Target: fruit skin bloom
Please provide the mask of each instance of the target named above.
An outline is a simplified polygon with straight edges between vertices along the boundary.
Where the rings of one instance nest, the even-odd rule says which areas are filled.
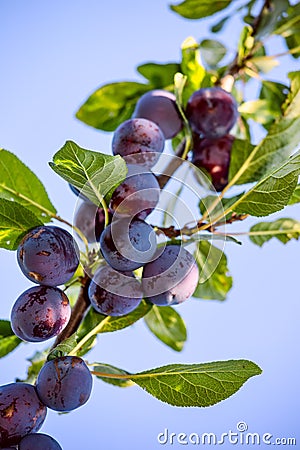
[[[39,373],[36,384],[37,393],[42,402],[48,407],[53,410],[67,412],[75,409],[81,406],[87,402],[90,396],[93,382],[91,373],[85,363],[81,358],[73,356],[66,356],[50,360],[44,365]]]
[[[57,335],[65,328],[69,321],[71,313],[71,307],[68,299],[64,292],[58,288],[54,287],[40,285],[28,289],[20,295],[13,306],[11,313],[11,325],[14,332],[20,339],[30,342],[43,342]]]
[[[188,101],[186,109],[186,115],[194,131],[208,138],[216,138],[224,136],[231,130],[237,119],[238,113],[236,101],[232,95],[219,87],[215,87],[211,88],[203,88],[194,92]]]
[[[0,387],[0,447],[18,444],[22,437],[30,433],[38,431],[46,418],[47,410],[46,406],[42,403],[37,394],[35,387],[26,383],[19,382],[6,385]]]
[[[24,237],[19,246],[17,252],[17,257],[18,263],[24,275],[34,283],[52,286],[58,286],[63,284],[70,280],[74,274],[79,264],[79,251],[77,243],[69,232],[59,227],[53,226],[41,226],[33,229]]]
[[[142,286],[145,297],[151,302],[159,306],[174,305],[181,303],[190,298],[195,290],[198,283],[199,271],[197,264],[193,256],[181,246],[177,245],[167,245],[162,252],[160,248],[157,251],[158,257],[144,266],[142,277]]]
[[[176,104],[176,97],[173,93],[163,90],[158,89],[147,92],[141,96],[136,105],[133,117],[140,117],[151,120],[157,124],[163,132],[165,139],[170,139],[176,136],[180,132],[183,127],[183,123]]]
[[[55,439],[54,440],[51,436],[41,433],[34,433],[26,436],[22,439],[19,445],[18,449],[21,450],[62,450],[62,448]]]
[[[232,146],[234,141],[234,137],[230,135],[227,135],[220,138],[212,139],[208,138],[200,139],[194,138],[194,146],[192,154],[192,163],[200,169],[204,169],[210,177],[213,188],[218,192],[222,191],[228,183],[229,170]],[[197,172],[195,173],[197,179],[198,179]]]
[[[114,134],[112,144],[112,151],[114,155],[119,155],[125,158],[126,162],[129,164],[137,164],[149,169],[155,165],[159,158],[164,148],[165,140],[163,133],[159,126],[151,120],[144,118],[134,118],[126,121],[119,125]]]
[[[131,312],[139,305],[142,299],[142,294],[141,285],[132,272],[119,272],[108,266],[102,266],[96,271],[90,284],[88,294],[93,308],[99,313],[112,316],[122,316]]]

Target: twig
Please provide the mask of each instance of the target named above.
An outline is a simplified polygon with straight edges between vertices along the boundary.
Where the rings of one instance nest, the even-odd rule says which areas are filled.
[[[90,305],[90,301],[88,295],[88,288],[91,280],[90,276],[87,274],[82,278],[80,291],[78,297],[74,306],[72,310],[71,316],[67,326],[57,337],[53,346],[52,349],[54,348],[63,341],[72,335],[76,331],[84,316],[87,309]]]
[[[165,234],[168,238],[173,239],[183,235],[184,236],[191,236],[202,230],[204,226],[206,231],[214,233],[217,227],[236,222],[245,220],[249,216],[246,214],[240,214],[232,213],[231,217],[221,222],[216,222],[215,224],[211,224],[205,223],[199,220],[194,227],[189,227],[186,225],[180,229],[176,229],[174,226],[166,227],[153,226],[158,232]]]

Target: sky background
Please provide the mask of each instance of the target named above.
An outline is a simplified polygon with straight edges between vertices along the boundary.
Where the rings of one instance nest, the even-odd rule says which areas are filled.
[[[120,389],[95,379],[92,397],[86,406],[64,416],[50,411],[41,431],[50,434],[59,441],[64,450],[74,450],[98,448],[109,450],[130,449],[158,449],[157,435],[166,428],[173,433],[211,432],[219,434],[235,429],[239,420],[247,423],[249,432],[270,433],[277,437],[294,437],[300,442],[299,419],[299,321],[300,307],[299,284],[299,243],[294,241],[284,246],[275,240],[260,249],[245,238],[243,247],[226,244],[230,270],[234,278],[234,286],[225,302],[191,299],[177,309],[187,323],[188,339],[183,352],[177,353],[165,346],[148,331],[142,321],[123,331],[101,336],[98,345],[88,356],[89,361],[106,362],[133,372],[177,362],[192,363],[231,359],[249,359],[261,366],[264,374],[249,380],[236,395],[210,408],[174,408],[153,398],[138,387]],[[216,17],[206,21],[188,21],[171,12],[166,1],[141,2],[136,0],[103,2],[90,0],[75,1],[0,0],[1,25],[0,30],[1,79],[0,88],[1,119],[0,124],[0,146],[13,152],[41,178],[60,215],[72,221],[76,199],[67,186],[48,166],[53,154],[70,138],[82,147],[109,153],[112,134],[97,131],[76,120],[74,114],[79,106],[98,86],[113,81],[130,80],[143,81],[135,72],[135,66],[148,61],[167,62],[180,60],[180,43],[189,35],[201,40],[210,36],[208,25],[216,21]],[[0,279],[1,289],[0,318],[9,318],[11,308],[16,298],[31,285],[18,268],[15,253],[0,249]],[[7,384],[26,373],[26,359],[45,345],[29,344],[20,346],[14,353],[0,361],[0,384]],[[221,36],[221,41],[234,53],[241,23],[234,19]],[[282,66],[271,73],[268,79],[284,81],[286,72],[299,69],[299,62],[289,58],[281,58]],[[272,54],[285,50],[279,39],[272,39],[267,46]],[[299,205],[282,212],[279,216],[300,219]],[[248,99],[255,98],[254,86],[248,90]],[[178,444],[165,444],[167,448],[183,448]],[[251,222],[240,225],[240,229],[247,230]],[[260,136],[256,128],[255,140]]]

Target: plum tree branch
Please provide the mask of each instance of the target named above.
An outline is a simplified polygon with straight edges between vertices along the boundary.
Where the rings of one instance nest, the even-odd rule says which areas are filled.
[[[91,279],[90,275],[87,273],[81,280],[81,286],[79,294],[75,304],[72,310],[71,316],[67,326],[65,328],[57,337],[52,348],[53,349],[59,344],[63,341],[69,337],[75,332],[76,332],[84,316],[87,309],[90,305],[90,301],[88,295],[88,290]]]

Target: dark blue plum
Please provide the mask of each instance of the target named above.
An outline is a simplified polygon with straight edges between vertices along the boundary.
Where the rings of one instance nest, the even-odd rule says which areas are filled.
[[[81,358],[73,356],[65,356],[48,361],[44,366],[39,373],[36,384],[37,393],[41,401],[48,407],[56,411],[62,411],[67,412],[76,409],[86,403],[90,396],[93,382],[91,373],[85,363]]]
[[[41,433],[34,433],[24,437],[20,442],[19,445],[18,450],[62,450],[62,448],[56,440],[52,437],[48,435]]]
[[[26,383],[12,383],[0,387],[0,447],[3,447],[18,444],[23,437],[30,433],[37,432],[44,422],[47,412],[46,406],[42,403],[37,394],[35,387]]]
[[[137,165],[127,164],[128,172],[126,178],[123,183],[120,184],[113,193],[110,202],[110,208],[114,214],[116,216],[120,218],[125,217],[136,217],[144,220],[153,210],[158,204],[160,193],[160,188],[157,179],[153,173]]]
[[[102,254],[107,263],[116,270],[121,271],[132,271],[151,261],[156,250],[157,244],[156,234],[151,226],[142,220],[134,219],[131,221],[124,218],[119,220],[113,220],[111,224],[105,228],[100,238],[100,246]]]
[[[11,315],[11,325],[14,332],[20,339],[30,342],[41,342],[58,335],[65,327],[70,319],[71,309],[67,296],[59,289],[55,287],[45,286],[36,286],[27,290],[19,296],[12,308]]]
[[[228,179],[231,151],[234,140],[234,136],[227,135],[220,138],[214,139],[205,138],[203,139],[195,138],[192,155],[192,163],[200,169],[204,169],[210,177],[212,185],[217,192],[222,191],[228,183]]]
[[[186,109],[186,115],[193,130],[207,138],[216,138],[224,136],[231,130],[237,119],[238,113],[236,101],[232,95],[219,87],[214,87],[210,88],[203,88],[194,92],[188,101]]]
[[[193,293],[198,283],[199,273],[198,267],[196,261],[190,253],[182,247],[178,245],[167,245],[157,258],[144,266],[142,277],[142,285],[144,296],[151,302],[159,306],[173,305],[181,303],[188,299]]]
[[[163,133],[155,122],[142,118],[136,118],[134,119],[130,119],[122,123],[115,131],[112,142],[112,150],[114,155],[120,155],[125,158],[128,164],[138,164],[148,168],[150,168],[154,166],[163,150],[165,141]]]
[[[19,265],[24,275],[34,283],[42,284],[52,286],[62,285],[70,280],[74,274],[79,264],[79,251],[78,246],[70,233],[61,228],[53,226],[40,226],[32,230],[24,237],[19,246],[17,252],[17,257]]]
[[[131,312],[139,305],[142,299],[142,294],[141,285],[138,280],[136,280],[132,272],[119,272],[108,266],[101,266],[95,273],[89,288],[89,298],[94,309],[101,314],[113,316],[122,316]]]
[[[105,216],[103,208],[98,208],[95,204],[83,202],[77,210],[75,216],[74,220],[74,224],[85,236],[88,242],[91,243],[98,242],[105,225]]]
[[[165,139],[169,139],[174,137],[181,131],[183,124],[181,117],[176,104],[176,98],[173,93],[163,90],[154,90],[147,92],[140,97],[136,105],[133,117],[138,118],[138,117],[150,120],[157,124],[164,134]]]

